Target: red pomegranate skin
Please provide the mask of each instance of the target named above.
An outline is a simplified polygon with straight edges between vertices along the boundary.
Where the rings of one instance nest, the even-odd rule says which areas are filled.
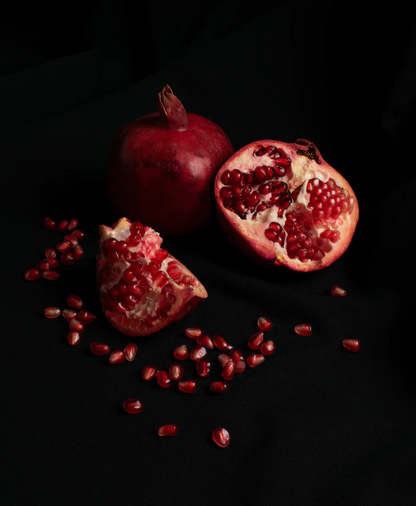
[[[186,112],[181,103],[171,92],[170,87],[165,87],[159,95],[159,112],[146,115],[129,123],[118,132],[113,140],[110,150],[107,175],[107,184],[109,200],[118,213],[134,221],[140,221],[159,231],[162,235],[171,236],[188,234],[208,226],[212,216],[213,200],[212,194],[214,177],[220,167],[233,153],[233,146],[222,129],[212,121],[196,114]]]

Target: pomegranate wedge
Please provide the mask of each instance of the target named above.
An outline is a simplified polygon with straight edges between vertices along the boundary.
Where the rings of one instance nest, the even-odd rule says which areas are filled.
[[[153,229],[138,222],[132,223],[126,218],[121,218],[111,227],[101,225],[99,229],[100,233],[100,252],[97,258],[97,281],[100,294],[100,301],[106,318],[118,331],[131,336],[143,336],[151,334],[186,315],[205,299],[208,295],[204,287],[185,266],[169,254],[167,250],[161,248],[162,238]]]

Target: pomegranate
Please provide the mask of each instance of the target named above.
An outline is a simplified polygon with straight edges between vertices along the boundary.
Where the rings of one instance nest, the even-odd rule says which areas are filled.
[[[291,144],[272,140],[264,140],[251,143],[238,151],[219,170],[215,182],[215,195],[220,223],[232,242],[248,256],[259,263],[283,266],[301,272],[313,271],[329,266],[344,253],[351,241],[357,225],[359,210],[357,199],[349,183],[325,161],[314,144],[304,139],[300,139]]]
[[[107,186],[110,203],[122,215],[147,224],[157,230],[163,235],[184,235],[205,227],[210,222],[212,211],[212,190],[214,177],[219,168],[233,153],[233,148],[227,136],[221,128],[210,120],[193,113],[188,114],[169,86],[165,85],[158,95],[158,113],[152,113],[131,122],[125,126],[118,132],[113,140],[110,150],[107,174]]]
[[[204,287],[185,266],[169,254],[167,250],[161,248],[162,238],[153,229],[138,222],[131,223],[127,218],[121,218],[111,227],[100,225],[100,252],[97,258],[97,281],[100,294],[100,301],[106,318],[118,331],[131,336],[142,336],[151,334],[186,315],[208,296]]]

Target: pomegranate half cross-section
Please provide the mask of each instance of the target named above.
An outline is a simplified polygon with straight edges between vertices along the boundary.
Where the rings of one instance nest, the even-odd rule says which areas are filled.
[[[251,143],[238,151],[219,170],[215,182],[215,195],[220,224],[232,242],[248,256],[257,262],[285,266],[294,270],[304,272],[317,270],[329,266],[345,252],[354,234],[359,216],[359,209],[357,199],[349,183],[332,167],[326,162],[314,144],[304,139],[298,139],[294,144],[271,140],[263,140]]]
[[[206,290],[196,277],[181,263],[169,254],[167,250],[161,248],[162,238],[153,229],[138,222],[132,223],[126,218],[121,218],[111,227],[100,225],[100,252],[97,258],[97,280],[102,308],[107,319],[120,332],[132,336],[143,336],[151,334],[186,315],[208,296]]]

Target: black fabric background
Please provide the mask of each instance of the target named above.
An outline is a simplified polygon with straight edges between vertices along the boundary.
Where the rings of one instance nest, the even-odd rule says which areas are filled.
[[[192,11],[178,3],[99,0],[92,2],[49,3],[9,6],[2,16],[0,98],[2,322],[1,495],[6,505],[144,504],[345,505],[412,506],[416,501],[414,323],[414,136],[416,77],[415,19],[398,8],[384,10],[361,1],[360,5],[258,1],[244,8],[238,1],[193,3]],[[110,327],[100,312],[94,277],[98,223],[111,224],[118,218],[106,202],[105,173],[109,145],[115,132],[127,122],[155,110],[156,93],[168,82],[189,111],[208,117],[225,129],[236,150],[254,140],[273,138],[289,142],[301,137],[314,141],[326,159],[349,180],[359,199],[361,215],[354,239],[344,256],[324,271],[307,274],[259,269],[244,259],[228,242],[215,219],[209,229],[188,238],[165,239],[165,247],[188,266],[206,286],[209,297],[192,315],[150,337],[136,340],[140,350],[134,362],[110,366],[107,357],[93,357],[89,351],[91,341],[104,341],[114,349],[124,347],[130,340]],[[198,394],[191,396],[140,381],[141,369],[149,363],[167,369],[175,346],[191,343],[184,334],[186,326],[201,326],[209,333],[220,332],[247,356],[246,342],[260,314],[273,318],[276,352],[264,364],[233,379],[227,396],[211,396],[208,387],[211,377],[200,381]],[[87,233],[84,259],[62,270],[60,282],[24,282],[23,273],[37,262],[46,247],[57,243],[64,234],[43,230],[42,221],[48,215],[58,218],[78,216]],[[88,327],[77,348],[66,343],[67,322],[43,318],[44,307],[57,305],[63,309],[70,293],[79,294],[98,319]],[[231,444],[222,451],[211,442],[211,431],[222,424],[231,432]],[[146,408],[139,416],[127,416],[120,407],[127,397],[139,397]],[[181,428],[177,438],[158,438],[157,427],[176,422]],[[309,339],[295,335],[292,328],[299,322],[312,322],[315,331]],[[363,349],[354,355],[341,348],[343,338],[360,338]],[[334,283],[348,289],[347,298],[332,298],[328,292]],[[186,362],[187,375],[193,376],[193,364]],[[220,374],[213,351],[214,377]]]

